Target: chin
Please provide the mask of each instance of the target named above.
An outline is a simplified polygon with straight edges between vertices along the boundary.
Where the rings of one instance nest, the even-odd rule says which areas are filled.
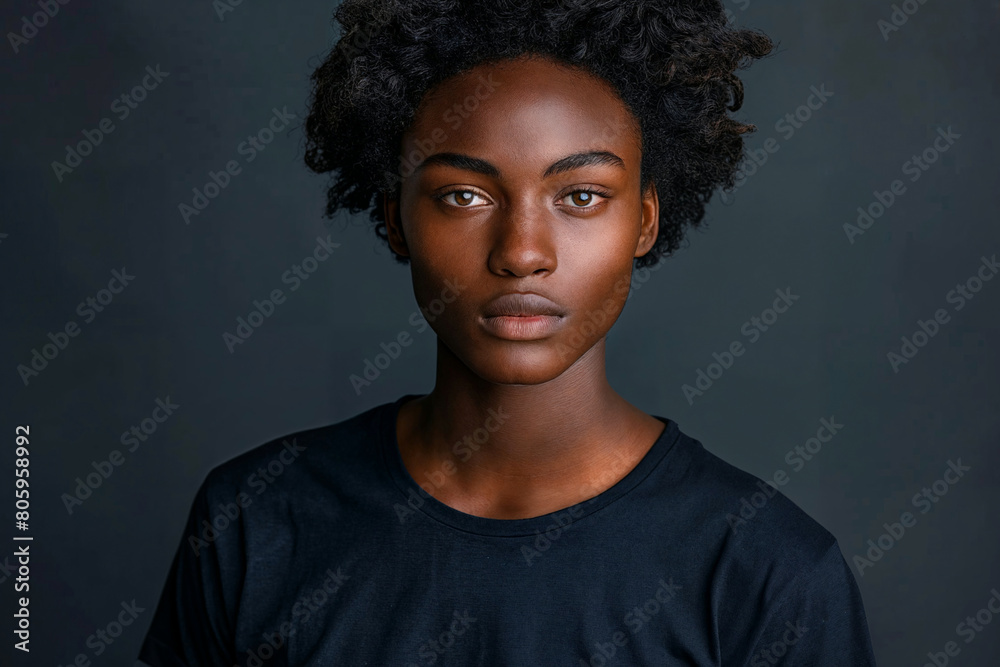
[[[464,355],[460,349],[458,355],[472,372],[487,382],[502,385],[539,385],[559,377],[577,360],[577,356],[561,358],[556,349],[556,342],[551,339],[542,341],[518,342],[494,341],[490,344],[482,344],[473,355]]]

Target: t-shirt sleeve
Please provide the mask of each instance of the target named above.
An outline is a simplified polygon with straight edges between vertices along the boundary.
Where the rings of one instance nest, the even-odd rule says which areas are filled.
[[[767,615],[762,632],[744,667],[798,666],[819,667],[872,667],[876,666],[864,607],[859,588],[840,550],[838,542],[834,542],[813,570],[800,572],[781,595],[777,603]]]
[[[221,530],[210,529],[213,519],[210,513],[213,474],[210,473],[199,489],[192,504],[181,542],[175,554],[151,625],[139,653],[139,660],[153,667],[215,667],[235,664],[236,660],[232,650],[234,633],[232,620],[235,616],[235,592],[242,577],[242,555],[237,550],[239,542],[235,534],[240,528],[232,522]],[[223,525],[217,516],[215,525]]]

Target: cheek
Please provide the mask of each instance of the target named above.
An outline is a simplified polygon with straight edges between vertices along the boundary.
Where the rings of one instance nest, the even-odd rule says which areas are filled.
[[[587,308],[591,315],[590,319],[597,320],[603,316],[607,319],[600,328],[595,337],[607,332],[620,314],[627,298],[630,285],[631,265],[627,265],[614,271],[610,270],[595,279],[591,292],[591,298]]]
[[[624,306],[630,288],[631,262],[622,260],[609,264],[606,257],[600,262],[594,261],[579,274],[588,276],[578,284],[576,308],[569,326],[560,336],[559,344],[555,348],[563,363],[571,363],[604,336],[614,325]]]
[[[478,246],[479,240],[473,237],[480,225],[468,220],[446,218],[434,202],[422,200],[413,204],[409,210],[403,226],[411,256],[411,261],[422,263],[425,272],[434,273],[462,271],[472,261],[471,250]]]
[[[593,238],[590,242],[583,245],[573,257],[574,266],[569,271],[582,278],[577,285],[582,299],[581,305],[589,309],[599,308],[606,312],[610,310],[617,314],[624,302],[629,289],[634,257],[635,247],[638,240],[638,231],[633,232],[623,229],[620,233]]]
[[[422,253],[414,253],[411,260],[411,276],[414,295],[422,314],[437,333],[444,322],[463,320],[467,315],[467,310],[473,290],[474,284],[467,273],[462,273],[469,267],[462,263],[462,257],[452,257],[446,253],[441,253],[439,248],[432,258]]]

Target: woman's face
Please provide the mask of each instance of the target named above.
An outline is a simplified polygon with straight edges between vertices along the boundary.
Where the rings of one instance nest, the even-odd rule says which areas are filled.
[[[445,346],[474,373],[490,382],[501,384],[538,384],[558,377],[584,357],[591,358],[603,350],[594,347],[614,324],[624,305],[630,284],[633,258],[644,255],[655,242],[659,212],[654,188],[642,191],[640,180],[641,141],[634,118],[608,84],[589,74],[535,56],[481,66],[442,82],[425,97],[401,145],[400,199],[385,201],[389,240],[396,253],[410,256],[415,296],[427,320]]]

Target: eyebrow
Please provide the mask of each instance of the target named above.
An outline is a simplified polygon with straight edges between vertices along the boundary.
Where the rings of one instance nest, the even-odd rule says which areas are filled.
[[[565,157],[550,165],[543,174],[543,178],[586,166],[605,164],[625,169],[625,165],[624,160],[615,154],[607,151],[591,151],[587,152],[578,153]]]
[[[463,154],[447,152],[443,152],[430,155],[414,169],[414,175],[427,166],[438,164],[449,166],[467,171],[471,171],[495,178],[500,178],[501,174],[500,170],[490,162]]]
[[[438,164],[478,173],[495,178],[502,178],[500,169],[488,161],[463,154],[450,152],[443,152],[430,155],[413,170],[415,174],[426,166]],[[605,164],[625,169],[624,160],[615,154],[608,151],[590,151],[572,154],[558,160],[549,166],[542,175],[543,178],[587,166]]]

